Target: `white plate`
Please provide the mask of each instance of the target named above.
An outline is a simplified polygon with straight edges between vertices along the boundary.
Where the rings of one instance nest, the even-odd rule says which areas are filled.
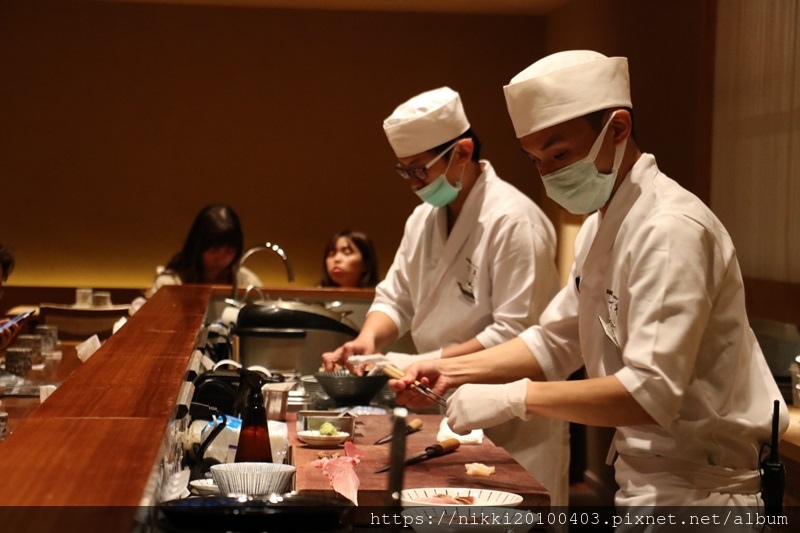
[[[421,499],[433,497],[438,494],[443,494],[454,497],[467,496],[471,496],[475,498],[475,502],[468,505],[473,506],[484,506],[505,507],[516,506],[520,504],[523,500],[522,496],[513,493],[493,490],[474,488],[418,488],[416,489],[406,489],[401,492],[401,504],[404,506],[423,506],[450,507],[467,506],[467,504],[442,504],[418,501]]]
[[[529,531],[540,522],[540,515],[531,511],[504,507],[448,506],[414,507],[405,509],[401,514],[405,523],[409,523],[416,533],[493,533],[498,531],[520,533],[525,533]]]
[[[319,447],[331,447],[340,445],[349,438],[349,433],[345,432],[340,432],[336,435],[321,435],[318,430],[305,430],[297,432],[297,435],[300,440],[310,446]]]
[[[200,495],[203,496],[216,495],[220,493],[218,486],[215,483],[213,479],[199,479],[190,481],[189,485]]]

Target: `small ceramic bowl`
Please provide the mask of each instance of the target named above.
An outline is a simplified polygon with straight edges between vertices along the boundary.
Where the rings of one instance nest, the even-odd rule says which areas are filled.
[[[290,489],[293,476],[296,470],[296,466],[290,465],[267,463],[225,463],[210,466],[211,473],[221,493],[230,494],[261,495],[286,492]]]

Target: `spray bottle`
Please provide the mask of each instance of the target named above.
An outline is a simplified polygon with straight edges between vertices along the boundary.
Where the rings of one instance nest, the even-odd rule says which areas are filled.
[[[235,458],[235,462],[272,462],[272,456],[271,445],[263,394],[261,388],[265,381],[258,373],[245,369],[241,369],[241,379],[248,389],[245,405],[242,414],[242,424]]]

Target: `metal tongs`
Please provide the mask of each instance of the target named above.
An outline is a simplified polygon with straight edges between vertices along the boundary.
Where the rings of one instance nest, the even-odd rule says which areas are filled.
[[[409,386],[420,394],[443,407],[447,408],[446,399],[436,393],[427,386],[423,385],[418,381],[415,382]],[[392,365],[387,365],[383,367],[383,372],[391,378],[396,379],[400,379],[403,377],[404,373]]]

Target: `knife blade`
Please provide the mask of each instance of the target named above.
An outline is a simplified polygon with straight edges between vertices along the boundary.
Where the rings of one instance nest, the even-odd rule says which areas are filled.
[[[405,431],[406,435],[408,435],[419,430],[423,425],[422,419],[416,418],[406,425]],[[377,445],[382,444],[388,442],[392,439],[394,433],[390,433],[377,440],[374,444]]]
[[[460,445],[460,441],[455,438],[450,438],[427,447],[423,451],[412,455],[405,459],[404,466],[417,463],[428,459],[448,454],[456,450]],[[374,473],[379,473],[388,471],[392,465],[388,464],[374,471]]]

